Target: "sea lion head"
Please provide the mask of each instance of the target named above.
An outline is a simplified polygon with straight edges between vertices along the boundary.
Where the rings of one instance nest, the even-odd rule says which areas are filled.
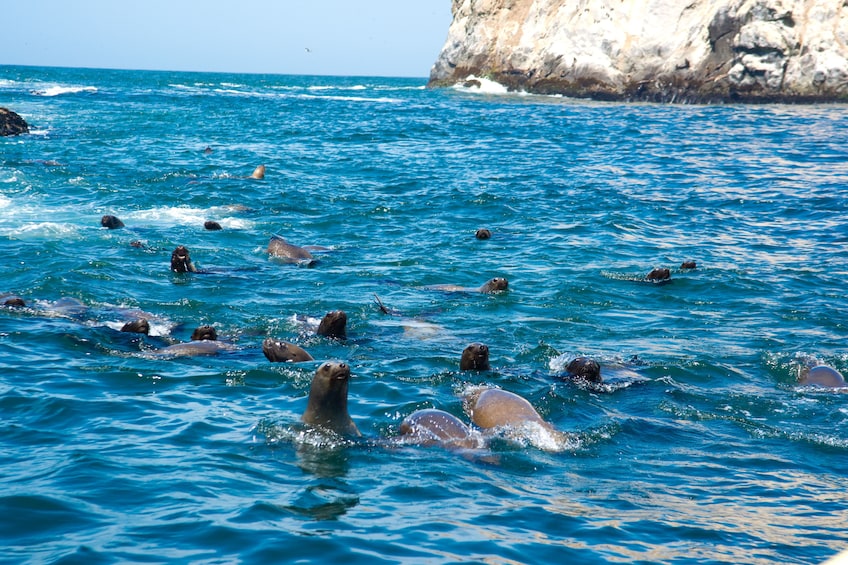
[[[301,348],[291,343],[284,341],[275,340],[271,338],[267,338],[263,341],[262,348],[263,353],[270,362],[300,362],[313,360],[313,357],[307,352]]]
[[[251,178],[260,180],[264,179],[265,173],[265,166],[264,164],[256,167],[251,175]]]
[[[500,277],[495,277],[490,280],[486,283],[480,287],[479,291],[485,293],[489,293],[501,291],[504,291],[508,289],[508,282],[506,278]]]
[[[25,307],[26,305],[25,301],[22,298],[15,296],[4,299],[3,306],[12,307]]]
[[[492,235],[490,230],[485,228],[481,228],[476,231],[475,236],[477,239],[484,240],[491,238],[491,234]]]
[[[122,327],[120,331],[122,332],[139,333],[147,335],[149,334],[150,326],[148,320],[142,318],[125,323]]]
[[[467,346],[463,351],[460,362],[460,369],[464,371],[467,370],[474,370],[485,371],[490,369],[489,358],[489,348],[484,344],[475,342]]]
[[[347,317],[345,312],[341,310],[328,312],[321,321],[317,330],[318,335],[320,335],[331,338],[342,339],[346,339],[346,327]]]
[[[204,228],[207,230],[215,231],[220,230],[222,230],[222,227],[218,222],[210,220],[204,222]]]
[[[110,229],[115,229],[119,228],[124,227],[124,223],[120,219],[113,215],[104,215],[101,219],[101,226]]]
[[[204,340],[213,341],[217,340],[217,333],[214,327],[207,325],[203,325],[196,328],[193,332],[191,338],[192,341],[199,341]]]
[[[301,418],[304,423],[321,426],[343,435],[361,435],[359,431],[349,415],[347,407],[349,379],[351,375],[350,368],[345,362],[324,362],[318,367],[311,383],[307,407]]]
[[[178,273],[196,272],[196,269],[193,264],[190,257],[189,251],[185,246],[180,245],[172,252],[171,261],[171,270]]]
[[[680,268],[683,269],[696,269],[697,265],[696,261],[692,260],[687,260],[682,263]]]
[[[670,270],[667,268],[655,268],[646,275],[646,279],[650,281],[663,281],[671,279]]]
[[[595,360],[585,357],[577,357],[567,365],[566,370],[569,375],[584,379],[589,382],[596,383],[601,383],[602,379],[600,372],[600,366]]]

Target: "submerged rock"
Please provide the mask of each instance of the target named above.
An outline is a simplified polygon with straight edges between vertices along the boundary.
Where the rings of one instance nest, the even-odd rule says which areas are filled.
[[[29,127],[26,121],[21,116],[14,112],[0,106],[0,136],[13,136],[25,133],[29,133]]]
[[[452,0],[453,19],[446,42],[430,74],[429,86],[468,85],[481,78],[491,79],[513,90],[599,99],[705,103],[720,102],[803,102],[848,101],[848,13],[839,2],[821,0],[599,0],[587,3],[562,0]]]

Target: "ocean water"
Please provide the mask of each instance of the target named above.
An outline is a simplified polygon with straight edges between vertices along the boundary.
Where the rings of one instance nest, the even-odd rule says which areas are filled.
[[[214,74],[0,67],[0,104],[24,116],[33,133],[0,141],[0,293],[21,296],[26,308],[0,308],[0,563],[818,563],[848,547],[848,390],[798,386],[799,367],[822,362],[848,373],[848,192],[848,109],[844,106],[694,106],[602,103],[504,93],[496,88],[425,89],[425,79]],[[462,398],[480,385],[520,393],[567,441],[551,441],[530,430],[498,430],[476,451],[398,442],[400,421],[418,408],[439,407],[469,422]],[[313,373],[327,359],[350,364],[349,411],[364,437],[344,439],[300,423]],[[213,325],[229,348],[212,357],[160,357],[155,350],[188,337],[201,324]],[[296,244],[322,246],[312,267],[285,263],[267,256],[267,242],[275,233]],[[312,363],[270,363],[260,349],[268,336],[301,344],[316,358]],[[593,386],[563,378],[564,366],[576,355],[599,360],[605,384]],[[472,341],[490,347],[491,371],[459,371],[459,354]],[[314,323],[337,308],[349,314],[346,340],[315,336]],[[176,245],[186,245],[201,273],[173,274],[168,263]],[[495,276],[509,279],[507,292],[443,291],[434,284],[475,288]],[[139,315],[151,319],[149,337],[116,330]],[[644,279],[652,267],[669,267],[672,280],[660,285]],[[110,231],[99,225],[102,214],[117,215],[126,227]],[[259,163],[268,167],[264,180],[246,179]],[[488,241],[474,238],[481,226],[493,232]],[[221,231],[205,230],[206,219],[221,223]]]

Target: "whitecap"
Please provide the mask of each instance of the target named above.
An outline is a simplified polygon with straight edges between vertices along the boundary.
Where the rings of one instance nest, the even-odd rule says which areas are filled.
[[[469,75],[464,80],[452,85],[455,90],[471,91],[487,94],[510,94],[508,88],[504,85],[489,79],[477,77],[474,75]]]
[[[55,85],[39,90],[34,90],[33,94],[41,96],[52,97],[67,94],[71,94],[83,92],[94,93],[98,91],[97,87],[89,86],[71,86]]]
[[[126,218],[148,224],[165,225],[187,225],[202,226],[206,220],[213,219],[226,229],[250,229],[254,226],[252,221],[242,218],[228,216],[218,217],[224,211],[232,213],[232,208],[218,206],[209,208],[202,208],[182,206],[175,207],[157,207],[149,209],[136,211],[126,215]]]

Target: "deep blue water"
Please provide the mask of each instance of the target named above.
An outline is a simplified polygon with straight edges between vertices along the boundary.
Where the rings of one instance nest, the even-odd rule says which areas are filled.
[[[0,104],[24,116],[33,133],[0,141],[0,292],[22,296],[27,308],[0,308],[0,541],[3,563],[818,563],[848,546],[848,393],[796,385],[798,367],[816,360],[848,373],[846,276],[848,271],[848,106],[689,106],[614,104],[458,89],[427,90],[424,79],[209,74],[0,67]],[[475,454],[395,443],[401,420],[417,408],[438,407],[467,420],[461,396],[479,384],[519,393],[571,441],[553,446],[502,436]],[[322,360],[344,360],[353,368],[348,407],[364,439],[341,439],[300,425],[312,376]],[[149,351],[188,337],[199,324],[211,324],[233,349],[211,357],[158,358]],[[300,245],[324,246],[314,267],[282,264],[264,251],[273,233]],[[298,364],[269,363],[259,347],[267,336],[298,342],[317,360]],[[607,383],[596,388],[556,377],[579,354],[599,359]],[[315,336],[311,323],[336,308],[348,313],[348,338],[340,341]],[[492,371],[460,372],[461,349],[476,340],[490,346]],[[505,293],[445,292],[428,287],[441,284],[476,287],[496,275],[510,280]],[[204,273],[177,274],[168,270],[171,251],[183,243]],[[140,311],[152,321],[150,337],[116,331]],[[671,282],[651,284],[643,276],[655,266],[671,268]],[[102,214],[116,214],[127,226],[113,231],[99,226]],[[259,163],[268,167],[264,180],[245,179]],[[374,294],[398,314],[386,316],[375,305]],[[86,308],[62,309],[65,298],[77,299]],[[218,220],[222,231],[204,230],[204,220]],[[475,239],[479,227],[491,229],[491,240]],[[695,270],[679,269],[684,259],[698,262]]]

